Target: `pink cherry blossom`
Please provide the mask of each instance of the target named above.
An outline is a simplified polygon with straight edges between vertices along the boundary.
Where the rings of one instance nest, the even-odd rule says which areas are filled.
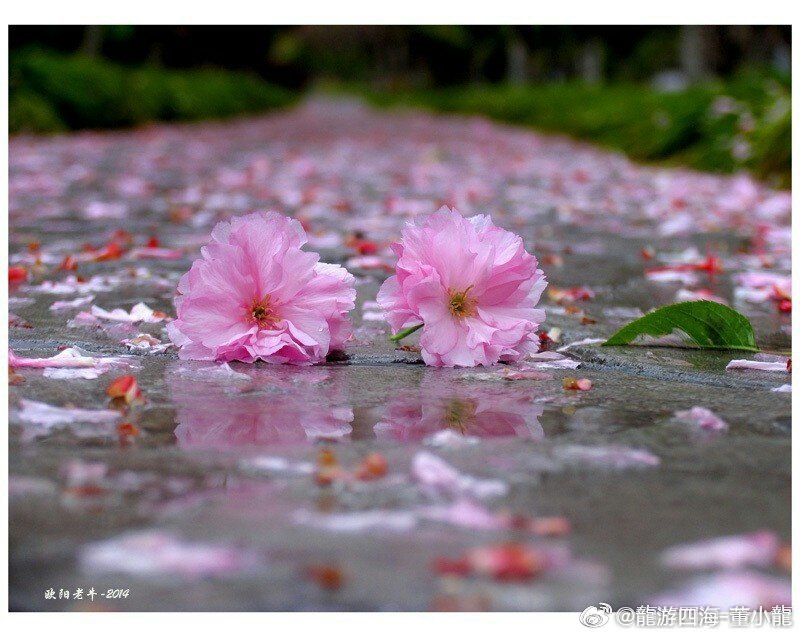
[[[259,359],[271,363],[309,364],[323,361],[330,351],[342,349],[352,335],[348,312],[355,307],[354,277],[340,266],[320,263],[318,254],[300,250],[307,238],[300,223],[274,212],[256,213],[219,223],[212,232],[211,241],[201,251],[202,256],[180,280],[176,300],[177,319],[168,325],[169,336],[180,349],[182,359],[253,362]]]
[[[525,355],[538,350],[537,328],[545,319],[544,310],[534,308],[547,284],[535,257],[526,252],[521,238],[494,225],[489,217],[483,214],[464,219],[456,210],[443,208],[419,224],[407,223],[403,231],[401,241],[391,246],[397,256],[396,274],[383,283],[377,300],[386,312],[389,324],[395,332],[423,323],[420,344],[424,361],[429,365],[440,367],[491,365],[499,361],[517,361]]]

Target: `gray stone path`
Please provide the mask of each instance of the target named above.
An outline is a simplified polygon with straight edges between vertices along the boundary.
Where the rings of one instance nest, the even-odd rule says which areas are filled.
[[[785,197],[746,180],[635,166],[616,154],[475,119],[375,113],[356,105],[321,102],[282,114],[233,123],[154,127],[137,131],[12,139],[10,151],[10,262],[28,268],[29,280],[11,290],[10,346],[19,356],[50,357],[65,345],[116,358],[130,353],[120,342],[144,332],[166,342],[162,322],[131,325],[76,316],[92,307],[129,309],[140,302],[171,315],[175,281],[187,269],[217,220],[256,209],[273,209],[302,218],[322,259],[344,264],[359,277],[355,338],[346,360],[312,368],[233,364],[227,369],[179,360],[173,350],[133,355],[95,379],[50,377],[40,369],[16,369],[25,381],[10,386],[10,600],[18,610],[410,610],[440,609],[577,610],[601,602],[636,607],[675,589],[688,601],[701,597],[689,582],[700,576],[719,583],[723,603],[777,602],[788,575],[775,560],[739,565],[745,586],[723,590],[720,568],[678,571],[662,564],[662,550],[677,544],[764,529],[790,542],[790,394],[771,391],[791,381],[787,373],[724,370],[731,358],[755,358],[740,352],[703,352],[679,348],[575,346],[565,352],[578,369],[545,369],[551,380],[503,380],[503,369],[425,369],[415,352],[395,350],[370,304],[393,261],[387,249],[405,219],[447,203],[467,214],[483,212],[522,235],[550,280],[545,329],[560,328],[560,346],[588,338],[604,338],[640,312],[674,301],[679,290],[707,290],[751,317],[760,345],[774,355],[789,354],[791,318],[771,301],[742,301],[740,274],[757,271],[789,275]],[[507,582],[495,572],[462,576],[441,565],[475,548],[515,542],[543,562],[535,574]],[[56,424],[24,401],[94,410],[107,409],[106,386],[122,373],[134,373],[147,401],[114,420],[92,425],[84,416]],[[347,471],[373,451],[385,456],[389,475],[374,481],[348,480],[321,487],[312,476],[320,449],[331,449]],[[412,469],[429,452],[471,478],[499,488],[495,495],[426,488]],[[646,278],[646,268],[704,260],[707,248],[720,257],[725,271],[710,281],[702,270],[673,283]],[[703,432],[673,416],[694,406],[706,406],[729,424],[727,432]],[[520,519],[565,518],[570,529],[552,538],[525,529]],[[152,259],[134,251],[152,235],[178,259]],[[564,376],[588,377],[595,386],[585,393],[562,389]],[[485,517],[442,513],[465,499]],[[109,240],[121,246],[122,259],[96,260]],[[590,287],[591,299],[559,298],[558,290]],[[67,281],[71,273],[84,280],[55,295],[47,281]],[[53,312],[51,303],[91,296],[86,305]],[[123,441],[116,426],[124,421],[137,425],[140,434]],[[56,269],[67,254],[80,260],[76,274]],[[115,588],[130,590],[125,599],[99,597]],[[502,511],[518,516],[517,523],[503,529]],[[431,437],[447,429],[456,437]]]

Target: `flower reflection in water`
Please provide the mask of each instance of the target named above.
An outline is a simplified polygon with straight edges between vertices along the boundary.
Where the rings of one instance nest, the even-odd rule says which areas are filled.
[[[390,401],[381,418],[374,428],[377,437],[399,440],[419,441],[440,431],[449,430],[465,436],[492,437],[512,436],[531,439],[543,439],[544,433],[538,420],[543,412],[543,406],[535,403],[530,385],[507,386],[485,382],[480,383],[456,382],[426,373],[419,389],[399,394]]]
[[[350,435],[353,412],[346,399],[347,395],[343,375],[326,370],[303,368],[295,369],[250,367],[246,375],[232,372],[232,378],[225,378],[224,373],[208,373],[206,364],[194,368],[184,362],[168,374],[171,394],[177,408],[175,435],[180,446],[186,448],[219,448],[243,446],[271,446],[303,443],[320,438],[342,438]]]

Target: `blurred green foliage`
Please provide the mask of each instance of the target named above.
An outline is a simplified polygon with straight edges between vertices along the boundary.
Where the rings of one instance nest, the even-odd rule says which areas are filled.
[[[153,121],[223,118],[245,113],[254,113],[291,104],[294,96],[291,92],[268,83],[249,73],[215,69],[171,70],[153,66],[132,69],[98,58],[32,50],[15,54],[10,62],[9,132],[48,132],[79,128],[111,128],[137,125]]]
[[[660,91],[650,85],[622,82],[594,85],[568,81],[521,85],[479,84],[439,88],[391,90],[366,89],[361,82],[348,90],[365,96],[375,105],[423,107],[440,112],[484,115],[497,120],[565,134],[620,150],[637,160],[683,164],[706,171],[731,172],[744,169],[778,186],[789,187],[791,168],[791,79],[772,71],[752,70],[675,92]],[[15,51],[10,60],[9,132],[52,132],[80,128],[111,128],[140,125],[147,122],[223,118],[246,113],[254,113],[289,105],[298,94],[267,82],[248,72],[217,69],[174,70],[152,65],[130,68],[96,57],[31,49]],[[460,31],[432,30],[434,36],[458,43]]]
[[[499,85],[480,85],[455,88],[402,91],[367,91],[356,89],[372,103],[382,107],[420,107],[439,112],[483,115],[499,121],[529,126],[542,130],[565,134],[623,151],[633,159],[683,164],[702,170],[729,172],[745,169],[777,186],[788,187],[791,179],[791,91],[789,77],[752,71],[728,79],[695,86],[677,92],[665,92],[639,84],[588,85],[577,82],[519,86]]]

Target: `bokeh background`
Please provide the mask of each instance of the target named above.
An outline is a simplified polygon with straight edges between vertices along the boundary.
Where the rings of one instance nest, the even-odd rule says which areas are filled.
[[[11,133],[53,133],[77,129],[141,126],[151,122],[228,118],[288,107],[310,93],[360,97],[381,108],[416,107],[438,111],[477,114],[592,141],[622,151],[640,161],[674,163],[716,172],[747,171],[775,186],[789,187],[791,163],[791,27],[783,26],[444,26],[14,26],[10,27],[9,127]]]

